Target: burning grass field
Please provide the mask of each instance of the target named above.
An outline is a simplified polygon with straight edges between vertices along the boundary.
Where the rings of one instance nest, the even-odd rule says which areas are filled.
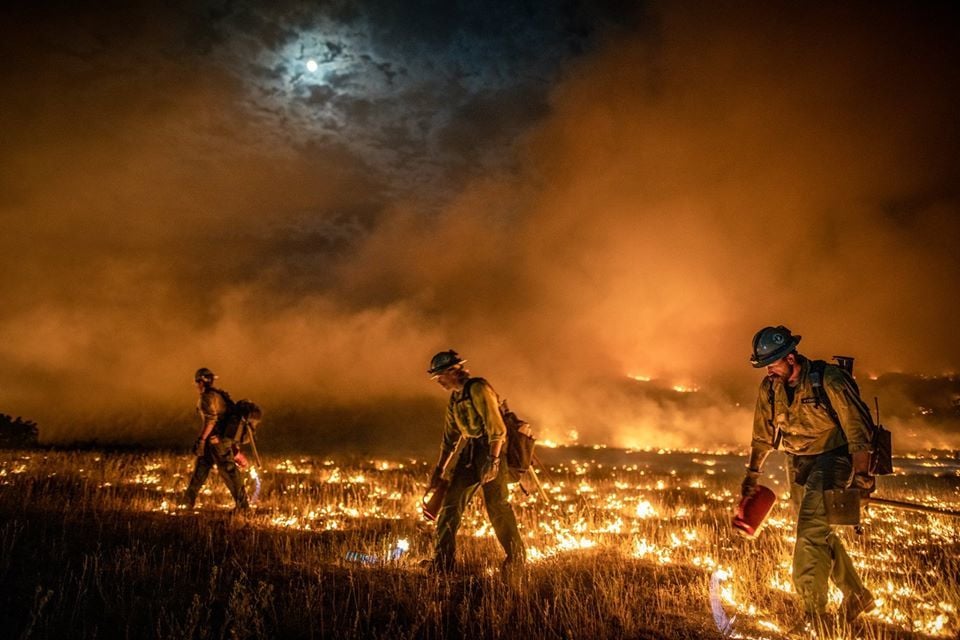
[[[563,448],[541,451],[547,469],[541,475],[548,500],[515,492],[513,498],[527,546],[528,568],[524,575],[506,578],[497,571],[501,554],[477,498],[461,529],[459,552],[463,567],[451,576],[428,575],[417,563],[430,555],[433,527],[419,516],[419,502],[432,461],[407,459],[266,458],[257,476],[246,479],[257,506],[250,515],[231,516],[231,499],[214,473],[195,511],[175,506],[193,467],[190,455],[170,452],[51,451],[0,451],[0,629],[10,638],[243,638],[254,637],[459,638],[720,638],[716,620],[732,619],[733,637],[783,638],[795,615],[789,574],[793,530],[788,501],[781,500],[758,541],[735,538],[729,526],[743,467],[743,457],[722,453],[635,452]],[[846,529],[844,538],[879,606],[856,628],[843,630],[847,638],[957,638],[960,626],[960,521],[876,507],[870,509],[862,536]],[[952,509],[960,509],[960,462],[956,454],[930,453],[897,460],[899,474],[881,479],[878,495]],[[783,478],[772,459],[766,484],[785,495]]]

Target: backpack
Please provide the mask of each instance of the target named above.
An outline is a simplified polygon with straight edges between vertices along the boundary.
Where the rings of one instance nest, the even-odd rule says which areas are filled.
[[[530,424],[517,416],[515,412],[510,410],[505,399],[500,399],[499,395],[494,392],[498,399],[498,409],[506,427],[507,433],[505,456],[509,474],[509,483],[518,483],[526,472],[532,466],[536,438],[532,436],[532,430]],[[481,378],[470,378],[464,385],[463,393],[473,405],[472,397],[469,392],[472,384]]]
[[[262,410],[257,404],[249,400],[241,399],[234,406],[234,414],[238,424],[237,429],[233,438],[238,444],[249,444],[253,442],[262,417]]]
[[[847,383],[855,392],[853,398],[854,404],[871,433],[871,449],[870,474],[875,476],[880,475],[888,475],[893,473],[892,450],[892,434],[879,421],[879,409],[876,423],[874,421],[869,408],[861,397],[859,387],[853,376],[853,358],[845,356],[833,356],[837,361],[837,367],[842,373]],[[828,363],[823,360],[813,360],[811,363],[810,376],[815,398],[815,407],[824,406],[835,424],[842,428],[839,418],[822,384],[824,371]]]
[[[237,444],[250,444],[253,440],[262,417],[262,410],[257,404],[250,400],[242,399],[236,402],[232,401],[228,393],[219,389],[215,389],[225,401],[227,410],[220,420],[218,426],[222,437],[231,439]]]

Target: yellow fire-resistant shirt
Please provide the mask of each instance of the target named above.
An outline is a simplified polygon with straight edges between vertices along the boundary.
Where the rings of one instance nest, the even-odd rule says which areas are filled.
[[[197,406],[197,412],[200,417],[204,427],[212,423],[215,427],[218,422],[227,412],[227,405],[222,393],[213,388],[209,388],[200,395]]]
[[[442,448],[448,452],[456,448],[457,443],[461,436],[468,438],[476,438],[486,434],[490,443],[506,439],[506,428],[499,410],[499,399],[490,384],[484,378],[472,378],[462,391],[455,391],[451,393],[446,414]],[[469,399],[463,391],[469,389]]]
[[[800,357],[801,373],[795,391],[792,404],[788,402],[787,392],[782,382],[765,378],[760,386],[754,420],[752,446],[763,451],[773,449],[775,430],[771,422],[771,415],[782,434],[781,448],[788,453],[799,455],[814,455],[846,445],[851,453],[871,449],[871,434],[867,423],[861,412],[859,396],[838,367],[829,364],[824,367],[822,385],[839,419],[841,427],[837,427],[823,403],[817,405],[810,376],[811,362],[806,358]],[[772,414],[769,399],[769,389],[773,385],[775,410]]]

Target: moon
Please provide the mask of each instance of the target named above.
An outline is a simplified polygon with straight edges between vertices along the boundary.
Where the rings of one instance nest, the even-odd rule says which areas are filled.
[[[318,70],[318,63],[313,59],[309,59],[306,63],[306,67],[309,72],[313,73]]]

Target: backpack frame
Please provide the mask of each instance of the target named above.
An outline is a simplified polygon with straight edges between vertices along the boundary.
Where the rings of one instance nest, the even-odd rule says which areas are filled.
[[[519,482],[525,473],[532,466],[536,439],[530,433],[530,425],[515,414],[508,406],[506,400],[501,398],[494,389],[494,394],[498,400],[498,410],[506,427],[505,457],[509,474],[509,484]],[[476,413],[476,407],[470,394],[471,385],[482,378],[470,378],[466,382],[462,391]]]
[[[228,393],[222,390],[214,388],[213,390],[221,395],[227,406],[227,410],[218,422],[217,429],[221,437],[230,439],[239,444],[250,444],[253,440],[257,428],[262,417],[262,411],[256,403],[245,399],[234,402]]]
[[[846,382],[854,391],[853,401],[871,433],[870,475],[888,475],[893,473],[892,450],[892,434],[879,421],[879,408],[877,421],[875,422],[868,407],[861,397],[859,386],[852,374],[853,357],[835,356],[838,362],[836,366],[841,372]],[[824,406],[836,426],[842,430],[842,424],[823,385],[823,377],[827,362],[823,360],[811,360],[810,377],[815,399],[815,407]]]

